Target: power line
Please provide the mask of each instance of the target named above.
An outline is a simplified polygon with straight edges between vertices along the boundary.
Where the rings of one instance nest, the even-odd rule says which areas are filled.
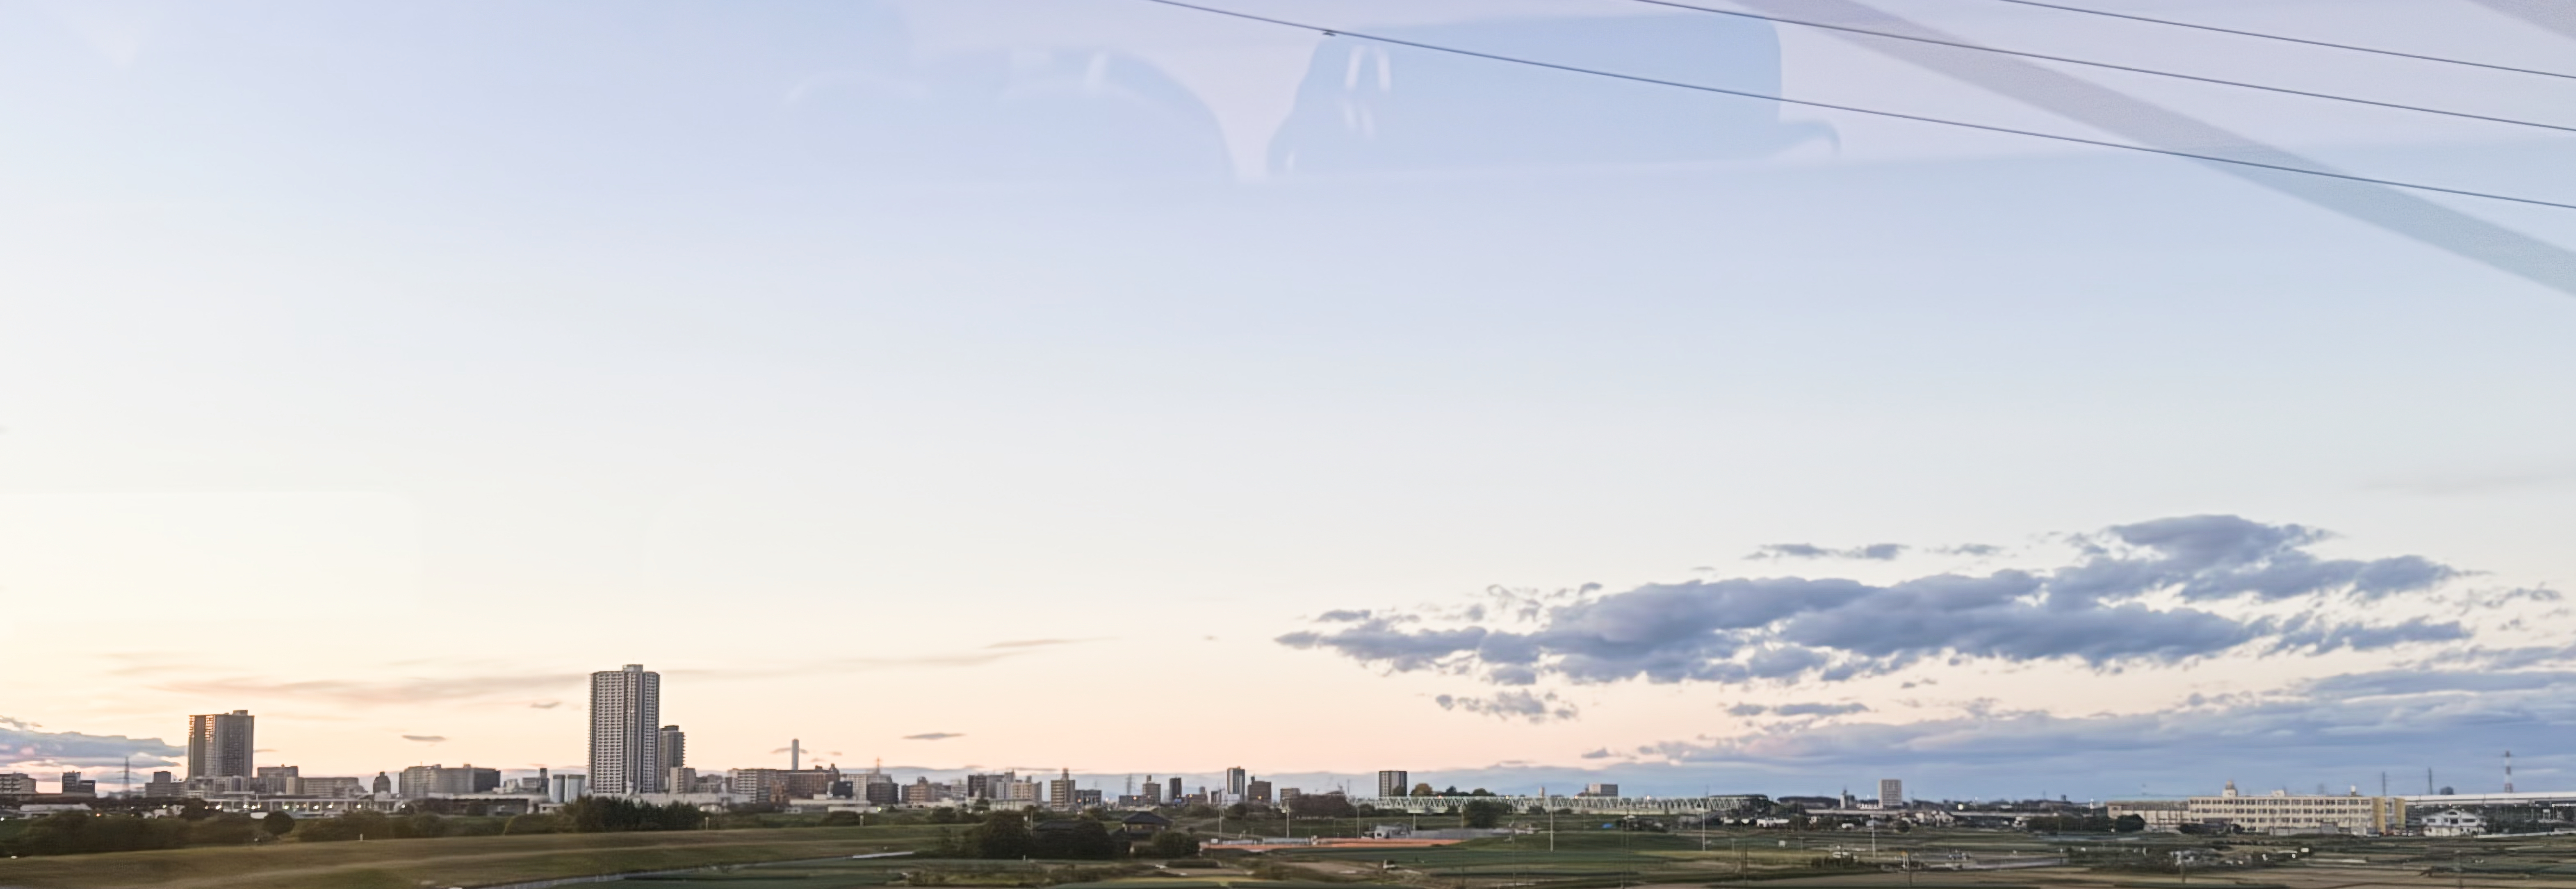
[[[1174,0],[1144,0],[1152,3],[1256,22],[1450,54],[1648,84],[1811,107],[2140,152],[2423,191],[2572,210],[2576,210],[2573,204],[2374,178],[2301,167],[2253,161],[1904,113],[1808,100],[1642,76],[1445,46],[1325,27]]]
[[[1978,44],[1937,39],[1841,25],[1699,6],[1665,0],[1633,0],[1645,4],[1907,41],[2192,81],[2320,99],[2576,133],[2576,127],[2484,115],[2257,84],[2209,77],[1986,46]]]
[[[2212,26],[2031,0],[1997,0],[2002,2],[2220,33],[2448,64],[2566,79],[2576,79],[2576,74],[2522,68],[2489,63],[2389,50]]]

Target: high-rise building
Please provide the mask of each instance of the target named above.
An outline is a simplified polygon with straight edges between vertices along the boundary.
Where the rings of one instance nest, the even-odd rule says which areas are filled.
[[[1162,794],[1163,786],[1150,775],[1147,775],[1140,801],[1147,805],[1159,805],[1163,800]]]
[[[685,734],[677,725],[665,725],[659,730],[657,752],[658,772],[666,777],[674,769],[687,765],[685,754]],[[664,790],[671,790],[666,781]]]
[[[1410,789],[1409,772],[1402,770],[1383,770],[1378,772],[1377,791],[1378,797],[1403,797],[1409,795]]]
[[[1241,767],[1231,767],[1225,770],[1225,786],[1224,790],[1229,799],[1239,799],[1245,794],[1248,775],[1245,769]]]
[[[1164,798],[1166,802],[1175,803],[1181,802],[1183,795],[1183,783],[1181,777],[1173,776],[1167,780],[1168,791]]]
[[[380,796],[390,794],[394,786],[389,776],[383,771],[371,781],[371,793]]]
[[[1245,800],[1250,802],[1265,803],[1271,801],[1272,782],[1254,779],[1246,781],[1244,795]]]
[[[1048,804],[1054,808],[1070,810],[1081,808],[1075,780],[1070,778],[1069,769],[1064,769],[1059,778],[1048,781]]]
[[[1890,778],[1878,780],[1878,802],[1883,807],[1901,807],[1905,804],[1901,780]]]
[[[190,719],[187,747],[189,778],[250,777],[254,775],[254,717],[244,709],[227,714],[192,715]]]
[[[590,750],[587,789],[592,794],[614,796],[659,792],[662,774],[660,766],[659,674],[632,663],[617,670],[592,673]]]

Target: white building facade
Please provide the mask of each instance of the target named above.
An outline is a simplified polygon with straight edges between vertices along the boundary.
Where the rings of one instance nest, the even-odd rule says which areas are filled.
[[[587,791],[592,794],[620,796],[661,792],[663,774],[660,747],[659,674],[644,670],[642,665],[628,664],[617,670],[592,673],[591,700],[591,732]]]

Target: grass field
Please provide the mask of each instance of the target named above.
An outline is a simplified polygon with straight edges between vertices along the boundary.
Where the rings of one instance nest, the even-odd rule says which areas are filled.
[[[672,833],[569,834],[322,843],[285,843],[254,847],[219,847],[0,860],[0,887],[31,889],[402,889],[488,885],[562,877],[743,863],[814,859],[920,848],[936,837],[936,830],[919,826],[734,830]]]
[[[1429,889],[1610,889],[1614,887],[1817,889],[2403,889],[2576,889],[2576,837],[2494,841],[2396,839],[2128,836],[2052,837],[1997,831],[1921,831],[1872,837],[1854,832],[1666,834],[1585,830],[1535,835],[1494,838],[1435,848],[1286,850],[1265,855],[1219,855],[1228,866],[1165,871],[1144,863],[992,862],[846,858],[853,854],[921,849],[935,841],[941,827],[897,826],[460,838],[190,849],[0,861],[0,887],[15,889],[411,889],[482,886],[566,876],[703,868],[694,872],[621,880],[635,889],[869,889],[899,885],[975,889],[1046,886],[1061,889],[1353,889],[1370,884]],[[2227,860],[2185,875],[2137,867],[2184,849]],[[2067,865],[1997,870],[1952,868],[2060,861]],[[1902,871],[1907,859],[1936,870]]]

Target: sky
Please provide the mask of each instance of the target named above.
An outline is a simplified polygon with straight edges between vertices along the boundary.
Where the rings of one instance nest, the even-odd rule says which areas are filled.
[[[359,776],[416,764],[580,768],[588,672],[644,663],[700,769],[783,765],[789,740],[844,768],[1070,770],[1103,788],[1146,773],[1209,783],[1229,765],[1310,787],[1372,788],[1375,770],[1506,792],[1614,781],[1632,793],[1826,793],[1895,776],[1920,798],[2160,796],[2241,787],[2501,790],[2507,748],[2522,790],[2576,788],[2565,517],[2576,501],[2576,211],[2283,173],[1446,55],[1367,34],[1761,94],[2572,204],[2571,133],[1984,54],[1614,0],[1209,1],[1343,32],[1275,26],[1135,0],[322,3],[293,0],[0,4],[0,662],[0,771],[172,767],[189,713],[254,711],[262,763]],[[1706,4],[2568,128],[2570,80],[2270,42],[1982,0],[1881,4]],[[2567,69],[2576,20],[2517,0],[2091,0],[2088,7],[2524,68]]]

